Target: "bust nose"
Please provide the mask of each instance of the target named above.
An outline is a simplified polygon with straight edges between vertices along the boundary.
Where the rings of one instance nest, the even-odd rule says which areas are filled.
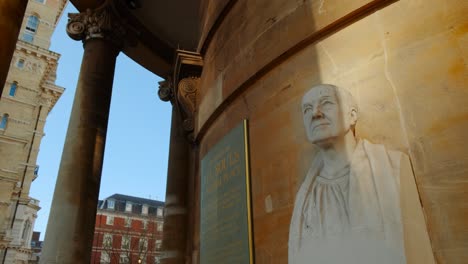
[[[322,111],[320,105],[318,105],[313,108],[312,116],[312,120],[323,118],[324,116]]]

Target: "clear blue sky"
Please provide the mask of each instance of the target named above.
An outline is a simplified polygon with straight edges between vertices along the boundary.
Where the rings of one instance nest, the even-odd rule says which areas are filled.
[[[118,57],[114,80],[112,99],[101,183],[100,200],[116,193],[160,200],[164,201],[167,171],[171,110],[170,103],[160,101],[157,95],[159,77],[140,66],[121,52]],[[48,116],[45,128],[45,136],[42,140],[37,163],[40,165],[39,176],[32,184],[30,196],[40,200],[41,209],[38,214],[34,229],[40,232],[43,240],[45,232],[67,129],[80,68],[83,51],[82,43],[71,39],[66,34],[67,13],[77,12],[73,5],[68,4],[52,38],[50,50],[61,54],[58,68],[56,84],[67,89]]]

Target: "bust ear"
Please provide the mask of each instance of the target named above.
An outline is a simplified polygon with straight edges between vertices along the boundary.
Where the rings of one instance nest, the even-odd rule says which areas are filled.
[[[350,114],[349,112],[350,118],[350,124],[351,126],[355,126],[357,122],[358,118],[358,112],[356,108],[352,107],[350,110]]]

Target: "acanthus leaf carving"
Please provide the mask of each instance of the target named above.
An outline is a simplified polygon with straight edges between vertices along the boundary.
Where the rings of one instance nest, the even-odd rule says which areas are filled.
[[[188,77],[179,81],[178,88],[177,99],[185,114],[184,120],[182,124],[184,129],[189,132],[194,131],[194,116],[196,109],[196,102],[198,87],[200,79],[199,77]]]
[[[78,41],[80,40],[84,41],[94,38],[100,38],[109,40],[119,47],[122,47],[124,43],[124,38],[127,32],[127,31],[119,18],[114,13],[110,5],[106,3],[105,5],[94,10],[88,9],[84,12],[78,13],[68,13],[69,20],[66,29],[68,35],[73,39]]]

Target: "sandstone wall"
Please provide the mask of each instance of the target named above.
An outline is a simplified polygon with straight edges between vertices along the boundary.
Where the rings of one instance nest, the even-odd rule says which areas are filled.
[[[199,47],[206,46],[196,120],[196,136],[200,141],[200,160],[215,143],[244,118],[249,119],[250,127],[251,169],[254,225],[255,255],[257,263],[287,263],[287,247],[289,226],[295,195],[315,150],[307,141],[302,122],[300,100],[305,91],[317,83],[332,83],[348,89],[358,100],[361,114],[357,128],[357,136],[407,153],[411,159],[435,255],[439,263],[461,263],[468,258],[468,153],[465,139],[468,128],[468,15],[468,2],[463,0],[423,0],[378,1],[364,0],[343,1],[335,0],[322,1],[298,0],[294,1],[238,0],[224,18],[208,43],[201,43]],[[206,21],[214,21],[221,7],[216,6],[204,14]],[[197,229],[194,236],[195,252],[199,245]],[[211,28],[206,26],[201,36],[206,36]]]

